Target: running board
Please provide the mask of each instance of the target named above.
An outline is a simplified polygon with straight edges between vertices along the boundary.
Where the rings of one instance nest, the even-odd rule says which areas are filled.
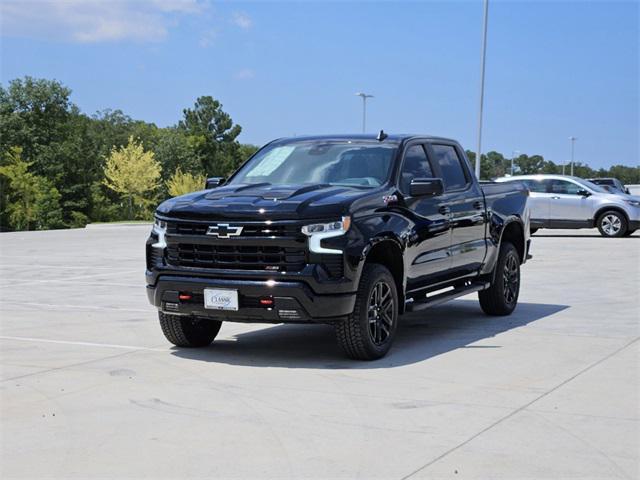
[[[489,282],[476,282],[463,287],[456,288],[430,297],[426,297],[424,300],[418,301],[415,300],[406,302],[405,307],[405,312],[413,312],[422,310],[434,306],[438,305],[462,296],[489,288],[490,284]]]

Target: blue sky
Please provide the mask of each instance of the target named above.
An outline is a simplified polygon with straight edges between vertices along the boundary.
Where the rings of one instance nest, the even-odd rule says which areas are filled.
[[[261,144],[276,137],[314,133],[347,133],[361,130],[361,101],[353,93],[363,90],[376,96],[368,105],[368,130],[438,134],[458,139],[467,148],[476,150],[476,137],[482,2],[230,2],[191,0],[50,0],[3,0],[1,4],[1,82],[6,86],[8,80],[26,75],[57,79],[73,89],[72,99],[86,114],[107,108],[120,109],[131,116],[163,126],[174,124],[199,95],[211,95],[220,100],[233,119],[244,128],[240,141]],[[576,160],[598,167],[619,163],[639,165],[639,88],[639,2],[494,1],[490,3],[483,151],[538,153],[558,163],[569,160],[569,135],[576,136]]]

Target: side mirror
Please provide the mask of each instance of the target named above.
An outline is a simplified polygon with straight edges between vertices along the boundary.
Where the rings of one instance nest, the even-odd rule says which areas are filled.
[[[410,187],[410,195],[415,197],[426,196],[436,196],[440,195],[444,192],[444,188],[442,180],[438,178],[416,178],[412,180]]]
[[[577,194],[583,196],[583,197],[587,197],[591,196],[591,193],[584,189],[581,189],[577,191]]]
[[[206,179],[205,184],[205,189],[212,189],[220,186],[223,185],[226,179],[222,177],[211,177]]]

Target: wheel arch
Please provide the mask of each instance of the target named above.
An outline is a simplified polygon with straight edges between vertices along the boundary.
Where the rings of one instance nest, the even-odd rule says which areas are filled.
[[[615,205],[610,205],[606,206],[603,206],[598,209],[595,214],[593,220],[595,228],[597,224],[599,218],[607,211],[615,211],[622,214],[627,222],[629,222],[629,216],[622,206]]]
[[[498,245],[498,253],[504,241],[510,241],[515,247],[520,257],[521,263],[526,262],[526,238],[524,226],[524,223],[520,217],[512,217],[503,224]]]
[[[367,245],[363,250],[362,259],[363,257],[362,267],[368,263],[375,263],[380,264],[388,268],[394,278],[398,294],[399,306],[399,313],[404,313],[404,307],[405,276],[404,255],[404,250],[400,241],[392,236],[388,235],[374,238]]]

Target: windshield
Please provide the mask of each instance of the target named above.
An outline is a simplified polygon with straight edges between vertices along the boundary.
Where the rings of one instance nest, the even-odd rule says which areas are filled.
[[[248,184],[267,183],[275,185],[282,184],[303,184],[307,183],[356,186],[368,188],[380,186],[388,180],[397,145],[382,145],[378,143],[353,141],[343,141],[305,141],[269,146],[257,153],[248,163],[243,166],[231,180],[229,184]]]

